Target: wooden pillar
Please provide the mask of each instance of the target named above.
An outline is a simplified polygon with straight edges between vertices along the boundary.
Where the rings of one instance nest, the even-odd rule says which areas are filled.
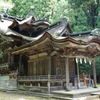
[[[8,51],[8,62],[10,62],[10,53]]]
[[[60,75],[61,82],[61,86],[63,86],[62,76],[62,72]]]
[[[30,86],[32,86],[32,83],[30,83]]]
[[[93,59],[93,71],[94,83],[94,88],[97,88],[97,83],[96,76],[96,72],[95,63],[95,59]]]
[[[49,57],[49,63],[48,70],[50,73],[51,75],[51,57]]]
[[[38,87],[40,87],[40,83],[38,83]]]
[[[67,56],[65,59],[66,72],[66,91],[70,90],[69,89],[69,62]]]
[[[19,59],[19,70],[21,73],[21,69],[22,61],[22,54],[20,54]]]
[[[51,57],[49,57],[49,61],[48,70],[48,84],[47,82],[48,90],[49,95],[50,93],[50,80],[51,68]]]
[[[78,82],[77,87],[79,90],[80,86],[80,82],[79,77],[79,73],[78,62],[77,64],[77,74]]]
[[[89,71],[89,86],[91,86],[91,82],[90,73]]]
[[[50,93],[50,74],[48,72],[48,84],[47,82],[48,90],[49,95]]]

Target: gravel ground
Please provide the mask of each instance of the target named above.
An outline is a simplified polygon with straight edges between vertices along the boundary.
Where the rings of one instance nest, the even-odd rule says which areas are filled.
[[[15,93],[9,92],[11,93],[5,92],[0,91],[0,100],[58,100],[56,99],[50,99],[37,97],[28,95],[21,94]]]

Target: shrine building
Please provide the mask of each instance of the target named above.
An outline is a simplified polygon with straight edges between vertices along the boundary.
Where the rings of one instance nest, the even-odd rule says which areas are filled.
[[[46,16],[44,19],[38,20],[33,16],[28,16],[24,19],[17,18],[12,16],[8,16],[2,13],[0,13],[0,88],[2,88],[10,90],[17,90],[15,89],[22,90],[38,92],[50,93],[55,90],[64,90],[68,91],[76,89],[87,88],[91,87],[96,88],[97,86],[96,74],[95,61],[96,56],[100,56],[100,33],[98,29],[77,33],[73,33],[68,22],[66,18],[62,18],[61,21],[58,22],[52,25],[50,25],[46,20]],[[93,67],[93,79],[91,79],[90,75],[86,75],[86,73],[80,74],[79,71],[78,61],[83,62],[83,60],[86,64],[87,60]]]

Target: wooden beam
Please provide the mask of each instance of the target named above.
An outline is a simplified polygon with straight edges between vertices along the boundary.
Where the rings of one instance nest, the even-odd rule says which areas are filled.
[[[77,58],[75,57],[80,58],[93,59],[95,56],[91,53],[87,52],[83,52],[79,51],[74,52],[68,51],[70,52],[66,52],[62,55],[65,57],[68,57]]]
[[[46,57],[41,57],[36,59],[28,60],[28,62],[31,62],[41,60],[48,59],[50,57],[48,56],[44,56]]]

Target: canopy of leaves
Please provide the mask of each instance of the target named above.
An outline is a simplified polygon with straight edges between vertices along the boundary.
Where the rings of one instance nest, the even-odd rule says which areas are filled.
[[[71,8],[74,9],[75,13],[76,13],[75,16],[78,17],[78,13],[80,9],[83,9],[84,13],[85,11],[85,15],[87,18],[87,25],[89,25],[89,28],[92,29],[97,27],[98,25],[98,21],[97,20],[99,15],[100,9],[100,0],[68,0],[69,4],[71,4]]]

